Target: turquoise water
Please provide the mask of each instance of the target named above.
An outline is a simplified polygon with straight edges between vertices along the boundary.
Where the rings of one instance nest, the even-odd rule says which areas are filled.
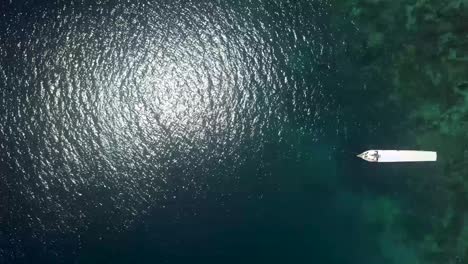
[[[324,1],[76,1],[67,2],[22,1],[0,4],[0,181],[1,261],[7,263],[170,263],[181,261],[230,262],[391,263],[382,251],[376,226],[371,225],[363,213],[363,204],[378,194],[406,194],[404,166],[379,167],[359,161],[354,155],[375,146],[390,147],[398,142],[396,124],[403,110],[398,108],[376,109],[367,102],[386,100],[387,82],[360,73],[359,68],[366,63],[365,51],[349,48],[361,42],[360,34],[349,19],[336,13],[331,4]],[[415,167],[416,172],[429,173],[434,167]],[[411,252],[394,250],[398,253],[412,259]]]

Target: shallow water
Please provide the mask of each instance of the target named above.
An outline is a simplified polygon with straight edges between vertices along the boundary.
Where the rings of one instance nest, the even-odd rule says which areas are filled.
[[[330,4],[319,1],[142,1],[49,3],[45,1],[23,1],[10,4],[4,3],[0,12],[0,181],[2,235],[0,257],[4,262],[35,262],[122,263],[138,261],[186,261],[188,257],[203,258],[213,256],[224,259],[270,262],[298,260],[319,263],[374,263],[381,258],[370,238],[374,232],[361,221],[359,211],[361,200],[350,191],[357,186],[386,189],[400,181],[380,181],[364,176],[368,173],[353,155],[367,145],[366,136],[372,135],[375,143],[384,142],[382,117],[390,122],[396,114],[392,112],[377,116],[365,106],[365,101],[382,98],[380,93],[366,90],[365,83],[372,82],[358,76],[348,44],[357,40],[353,25],[344,18],[337,24]]]

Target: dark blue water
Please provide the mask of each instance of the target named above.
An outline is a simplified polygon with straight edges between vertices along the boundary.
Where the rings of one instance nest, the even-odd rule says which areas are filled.
[[[332,5],[325,1],[17,1],[0,3],[0,263],[169,263],[189,261],[263,263],[303,262],[316,263],[384,263],[374,239],[376,232],[362,221],[360,190],[367,189],[383,192],[393,191],[400,180],[376,180],[372,174],[384,172],[376,167],[366,167],[353,155],[369,146],[369,135],[374,144],[391,141],[383,131],[398,113],[396,108],[378,114],[365,102],[384,99],[385,84],[358,73],[364,59],[359,50],[349,48],[361,40],[351,22],[335,13]],[[378,85],[382,90],[367,90],[368,85]]]

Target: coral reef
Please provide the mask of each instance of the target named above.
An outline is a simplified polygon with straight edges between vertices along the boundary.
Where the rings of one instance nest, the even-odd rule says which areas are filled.
[[[388,100],[409,113],[404,119],[401,125],[404,131],[399,137],[404,138],[412,138],[413,146],[418,148],[438,151],[440,160],[437,166],[442,168],[436,183],[433,179],[408,181],[409,188],[416,191],[414,195],[439,198],[439,203],[429,199],[431,210],[430,216],[405,211],[397,208],[402,206],[385,199],[375,201],[364,210],[370,219],[379,219],[380,226],[400,226],[392,233],[400,233],[398,239],[392,238],[393,247],[402,254],[408,256],[410,263],[468,263],[468,74],[468,0],[451,0],[447,1],[427,0],[406,1],[402,0],[389,1],[377,0],[334,0],[334,7],[351,19],[363,36],[363,44],[352,48],[361,51],[362,74],[371,75],[389,83]],[[430,226],[421,233],[415,236],[412,225],[425,221]],[[388,231],[382,231],[382,238],[388,238]],[[390,263],[404,263],[394,258]],[[437,188],[425,188],[431,184]],[[382,248],[392,247],[387,243]],[[405,247],[411,251],[404,251],[401,247]],[[388,212],[401,212],[396,215]]]

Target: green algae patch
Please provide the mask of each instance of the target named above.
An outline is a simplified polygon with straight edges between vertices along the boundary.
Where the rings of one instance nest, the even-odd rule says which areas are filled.
[[[364,221],[373,226],[380,232],[386,232],[392,229],[396,225],[400,218],[401,214],[400,210],[400,206],[393,200],[389,198],[385,197],[379,197],[375,199],[371,199],[364,201],[363,208],[363,213]]]

